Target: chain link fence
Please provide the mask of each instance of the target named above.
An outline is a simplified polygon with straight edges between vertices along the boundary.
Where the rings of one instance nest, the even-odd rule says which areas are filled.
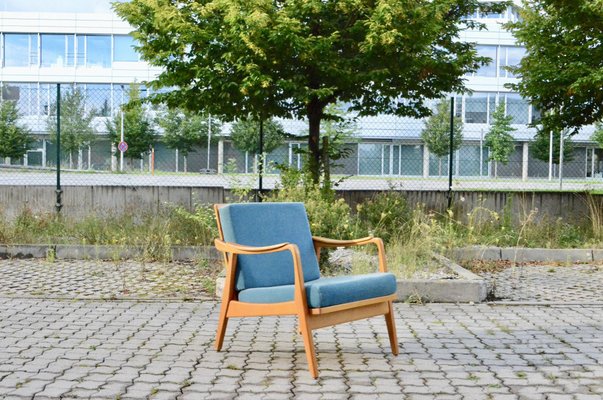
[[[88,84],[62,85],[53,84],[4,82],[2,86],[2,104],[13,103],[18,114],[16,121],[0,121],[6,127],[12,123],[24,130],[32,140],[23,156],[0,155],[0,185],[57,185],[57,163],[61,163],[61,185],[196,186],[224,186],[243,185],[257,190],[260,158],[253,138],[258,132],[247,127],[239,140],[233,134],[236,124],[222,122],[210,115],[174,112],[141,102],[124,107],[130,101],[147,97],[145,86]],[[441,108],[433,101],[433,108],[442,118],[417,119],[388,116],[358,117],[342,104],[334,110],[342,118],[338,123],[322,121],[323,135],[330,137],[331,161],[330,174],[340,190],[448,190],[451,183],[451,190],[568,190],[603,189],[603,150],[591,140],[592,128],[586,128],[576,136],[563,138],[563,157],[560,161],[562,135],[536,135],[536,130],[527,126],[539,117],[538,111],[517,95],[501,93],[476,93],[454,98],[454,116],[463,124],[456,130],[451,153],[450,142],[450,108]],[[274,140],[267,138],[265,145],[263,189],[273,188],[279,181],[279,165],[303,168],[307,139],[307,123],[303,121],[278,120],[273,122],[284,134]],[[497,104],[503,105],[505,115],[509,116],[512,139],[505,157],[496,159],[488,138],[494,122]],[[56,147],[60,130],[61,148]],[[450,99],[444,99],[445,107],[450,107]]]

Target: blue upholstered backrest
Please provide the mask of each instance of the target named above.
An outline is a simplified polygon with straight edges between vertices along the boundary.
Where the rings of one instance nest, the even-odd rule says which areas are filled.
[[[250,246],[267,246],[285,242],[294,243],[299,247],[305,281],[314,280],[320,277],[319,268],[315,253],[307,215],[303,203],[247,203],[245,204],[232,204],[222,207],[219,211],[225,241]],[[236,289],[241,290],[256,287],[261,287],[294,284],[294,275],[292,257],[290,251],[258,255],[238,255]]]

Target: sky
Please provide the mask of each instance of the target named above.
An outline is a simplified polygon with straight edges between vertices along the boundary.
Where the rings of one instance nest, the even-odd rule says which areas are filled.
[[[61,0],[57,1],[39,0],[0,0],[0,11],[35,12],[66,12],[99,13],[104,13],[111,12],[111,4],[113,0]],[[125,0],[119,0],[123,2]]]

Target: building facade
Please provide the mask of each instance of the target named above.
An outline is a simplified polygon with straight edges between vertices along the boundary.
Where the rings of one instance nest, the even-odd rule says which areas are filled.
[[[35,135],[36,141],[23,159],[4,161],[27,166],[53,167],[56,151],[49,131],[48,118],[56,101],[57,83],[61,84],[63,92],[78,88],[85,96],[87,108],[96,110],[94,125],[97,139],[81,150],[69,164],[73,169],[116,170],[114,148],[107,137],[106,121],[119,113],[120,105],[127,101],[127,88],[130,83],[152,80],[160,71],[140,60],[129,32],[132,28],[112,13],[4,12],[0,14],[0,31],[1,55],[0,79],[2,99],[16,101],[23,120]],[[463,145],[454,154],[454,175],[460,178],[493,177],[493,169],[484,140],[497,104],[504,103],[508,115],[512,115],[516,145],[509,163],[497,167],[497,176],[527,179],[548,177],[556,172],[556,166],[534,158],[530,150],[535,131],[526,125],[538,118],[539,113],[529,102],[504,86],[517,80],[505,67],[517,65],[525,50],[516,45],[513,37],[501,24],[517,17],[511,6],[503,14],[479,13],[472,17],[487,25],[488,31],[465,31],[461,40],[476,42],[478,53],[492,58],[493,63],[466,77],[471,94],[454,95],[455,114],[463,119]],[[420,138],[425,121],[381,115],[356,120],[356,136],[348,143],[349,156],[340,161],[334,172],[347,175],[418,177],[426,178],[447,175],[448,160],[441,160],[431,154]],[[188,171],[254,172],[257,161],[257,156],[238,151],[228,139],[228,125],[223,126],[223,138],[211,143],[209,150],[201,146],[185,160],[177,151],[166,148],[160,140],[155,144],[153,161],[147,156],[126,168],[147,170],[152,162],[155,168],[167,171],[182,171],[186,165]],[[575,147],[573,159],[565,164],[565,176],[587,179],[601,176],[603,153],[590,138],[594,128],[588,126],[573,138]],[[302,141],[293,140],[266,156],[270,162],[301,166],[302,158],[297,150],[306,146]],[[289,133],[302,136],[307,128],[303,121],[280,121]]]

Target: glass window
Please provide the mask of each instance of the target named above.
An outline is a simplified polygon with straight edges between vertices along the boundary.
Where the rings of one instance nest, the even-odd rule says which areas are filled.
[[[120,62],[135,62],[140,60],[138,54],[134,48],[135,42],[131,36],[127,35],[121,36],[117,34],[114,38],[114,53],[113,60]]]
[[[532,114],[531,112],[531,123],[534,124],[539,123],[541,119],[541,113],[540,109],[533,105],[531,107]]]
[[[412,175],[421,176],[423,172],[423,147],[420,145],[401,145],[401,175]]]
[[[67,64],[66,57],[66,35],[46,34],[42,34],[40,38],[41,44],[41,67],[61,67]]]
[[[361,143],[359,146],[359,175],[380,175],[382,171],[382,150],[383,146],[381,144],[377,144]]]
[[[75,48],[75,36],[73,35],[66,35],[66,60],[65,65],[68,66],[74,66],[75,64],[75,55],[76,57]]]
[[[460,176],[478,176],[486,174],[488,170],[487,165],[488,156],[487,152],[487,148],[473,145],[462,145],[458,151],[458,170]],[[481,153],[481,160],[482,162],[480,170],[480,151]]]
[[[8,100],[15,101],[20,114],[25,116],[32,115],[36,115],[38,110],[37,105],[37,84],[23,83],[5,83],[2,87],[2,96],[3,100]]]
[[[108,84],[86,84],[85,94],[86,104],[86,110],[94,110],[96,115],[103,116],[111,116],[111,86]]]
[[[111,66],[111,36],[86,36],[86,67],[102,67],[107,68]]]
[[[514,67],[519,65],[521,60],[525,54],[525,48],[521,47],[507,47],[507,57],[505,65]],[[509,71],[506,71],[506,76],[510,77],[514,77],[514,74]],[[500,74],[504,77],[505,75]]]
[[[85,41],[86,36],[77,36],[76,60],[77,66],[85,66],[85,52],[86,48]]]
[[[38,38],[37,34],[4,34],[4,65],[9,67],[14,66],[18,67],[36,65],[38,64]]]
[[[520,95],[511,93],[506,95],[506,114],[513,117],[512,124],[528,124],[528,118],[529,104],[526,100],[522,99]]]
[[[472,95],[465,98],[465,123],[487,123],[488,105],[488,93],[473,93]]]
[[[496,64],[497,46],[481,45],[477,45],[476,49],[479,56],[488,57],[491,59],[490,63],[479,68],[480,69],[476,72],[476,76],[491,77],[496,77],[496,73],[497,69]]]

